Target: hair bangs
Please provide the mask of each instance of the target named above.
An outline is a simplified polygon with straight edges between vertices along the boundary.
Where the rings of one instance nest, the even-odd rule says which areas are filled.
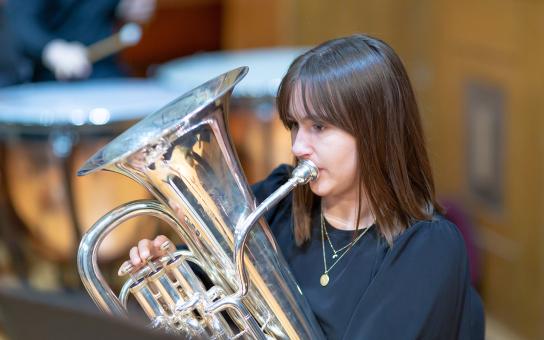
[[[334,82],[333,77],[326,72],[322,71],[317,74],[308,70],[320,65],[314,65],[309,61],[303,64],[298,73],[296,79],[284,82],[280,88],[278,96],[278,107],[280,118],[285,126],[290,129],[295,121],[306,119],[321,123],[326,123],[344,128],[349,125],[345,124],[346,118],[345,106],[342,101],[342,96],[338,88],[332,85]]]

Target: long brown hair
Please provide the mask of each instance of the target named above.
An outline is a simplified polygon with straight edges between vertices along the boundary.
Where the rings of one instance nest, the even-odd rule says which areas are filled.
[[[442,209],[436,200],[432,174],[426,150],[419,112],[413,90],[402,62],[390,46],[378,39],[364,35],[354,35],[328,41],[306,52],[293,61],[282,81],[278,90],[277,103],[280,117],[285,126],[290,129],[295,118],[302,114],[293,112],[293,95],[301,95],[305,110],[304,115],[313,120],[330,124],[350,133],[356,140],[360,183],[368,200],[380,234],[391,244],[395,237],[417,220],[430,220],[435,210],[441,213]],[[296,189],[293,196],[293,209],[296,242],[299,246],[310,239],[311,211],[315,196],[307,185]],[[357,226],[360,220],[360,207],[357,216]],[[359,204],[363,194],[359,189]]]

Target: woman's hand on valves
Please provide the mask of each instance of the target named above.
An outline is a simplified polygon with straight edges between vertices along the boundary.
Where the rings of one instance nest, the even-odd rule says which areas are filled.
[[[166,254],[167,253],[165,245],[173,246],[172,240],[163,235],[157,235],[153,240],[147,239],[143,239],[138,242],[137,246],[132,247],[129,252],[129,260],[124,262],[120,268],[130,268],[130,273],[142,267],[148,262]]]

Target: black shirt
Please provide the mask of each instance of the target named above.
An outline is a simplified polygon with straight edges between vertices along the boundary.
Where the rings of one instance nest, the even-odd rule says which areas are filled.
[[[323,242],[321,233],[319,204],[314,205],[311,240],[301,247],[296,246],[293,231],[291,194],[265,215],[283,254],[328,339],[484,339],[483,308],[479,297],[471,286],[465,244],[455,225],[437,214],[431,221],[422,221],[415,223],[395,239],[392,247],[378,234],[376,226],[372,226],[342,259],[329,271],[330,283],[324,288],[318,280],[324,272],[323,253]],[[289,178],[291,168],[283,165],[273,171],[267,179],[253,186],[254,194],[260,203]],[[338,230],[326,223],[326,227],[333,246],[337,249],[353,240],[353,232]],[[331,246],[325,241],[325,254],[329,268],[333,262]]]

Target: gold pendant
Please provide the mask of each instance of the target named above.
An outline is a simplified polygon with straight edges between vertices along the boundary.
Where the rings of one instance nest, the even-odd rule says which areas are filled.
[[[329,277],[327,273],[323,273],[325,274],[321,275],[320,280],[320,284],[324,287],[328,285],[329,281]]]

